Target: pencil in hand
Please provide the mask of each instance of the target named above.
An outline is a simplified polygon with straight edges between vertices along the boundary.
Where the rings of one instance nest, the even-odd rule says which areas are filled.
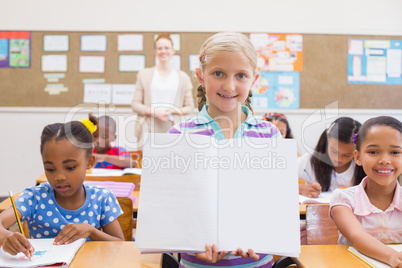
[[[19,218],[17,210],[11,190],[9,190],[9,194],[12,205],[16,219],[17,219],[18,225],[20,232],[23,236],[25,236],[21,223],[20,219]],[[28,251],[29,252],[27,257],[28,257],[31,262],[31,256],[33,255],[32,251],[33,251],[31,247]]]

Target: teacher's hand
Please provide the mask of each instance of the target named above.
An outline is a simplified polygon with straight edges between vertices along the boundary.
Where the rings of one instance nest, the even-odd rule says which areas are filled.
[[[172,111],[170,110],[155,110],[154,117],[158,118],[160,121],[164,122],[168,122],[172,113]]]

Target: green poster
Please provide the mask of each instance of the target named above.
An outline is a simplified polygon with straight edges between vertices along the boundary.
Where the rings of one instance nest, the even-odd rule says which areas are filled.
[[[30,43],[29,45],[30,40],[28,39],[10,39],[10,67],[29,67],[30,65]]]

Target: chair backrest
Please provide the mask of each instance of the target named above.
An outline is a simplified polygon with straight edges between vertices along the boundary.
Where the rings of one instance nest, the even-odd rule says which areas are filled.
[[[162,256],[162,268],[178,268],[179,266],[179,261],[170,253],[163,253]]]
[[[132,158],[132,160],[137,161],[138,165],[139,166],[135,166],[138,168],[142,168],[142,159],[143,155],[142,150],[138,150],[134,151],[128,151],[128,152]]]
[[[133,206],[132,199],[129,197],[117,197],[117,199],[124,213],[117,218],[119,222],[123,232],[126,241],[132,241],[132,237],[133,235],[132,231],[133,227]]]
[[[329,204],[307,204],[306,215],[307,243],[309,245],[316,245],[337,244],[338,236],[338,231],[337,227],[334,222],[329,216]]]

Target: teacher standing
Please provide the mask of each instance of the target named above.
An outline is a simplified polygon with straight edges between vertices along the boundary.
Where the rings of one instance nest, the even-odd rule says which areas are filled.
[[[175,53],[172,41],[168,33],[161,33],[155,41],[154,48],[154,52],[159,61],[158,65],[140,71],[137,76],[136,89],[132,104],[132,110],[139,115],[135,127],[135,134],[138,139],[138,146],[141,150],[143,142],[142,134],[148,132],[161,133],[165,133],[174,125],[180,121],[182,115],[193,113],[194,103],[192,91],[193,86],[188,75],[183,71],[174,69],[171,64],[172,57]]]

